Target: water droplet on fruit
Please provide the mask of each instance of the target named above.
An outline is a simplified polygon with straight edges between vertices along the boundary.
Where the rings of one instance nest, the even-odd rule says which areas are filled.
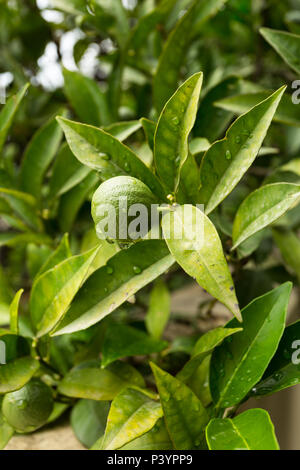
[[[231,158],[231,152],[228,150],[226,150],[226,154],[225,155],[227,160],[230,160]]]
[[[241,141],[241,140],[240,136],[236,136],[235,139],[235,141],[238,145]]]
[[[26,408],[28,404],[27,400],[21,399],[17,401],[17,407],[20,409],[24,409]]]
[[[274,375],[275,382],[276,381],[278,381],[282,379],[283,375],[281,372],[276,372]]]
[[[142,270],[141,269],[139,266],[133,266],[133,270],[135,274],[140,274]]]
[[[177,116],[176,116],[172,118],[172,122],[176,125],[180,124],[179,123],[179,120]]]

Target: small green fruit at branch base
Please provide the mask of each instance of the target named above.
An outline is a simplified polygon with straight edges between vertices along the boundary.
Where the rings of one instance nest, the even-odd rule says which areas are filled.
[[[17,432],[24,433],[32,432],[44,425],[47,421],[53,409],[54,403],[51,388],[38,379],[33,379],[19,390],[9,393],[5,395],[2,404],[2,413],[7,421]]]
[[[133,177],[127,176],[117,176],[103,182],[94,193],[92,201],[92,215],[96,228],[98,238],[106,238],[122,242],[133,242],[144,237],[153,226],[153,220],[151,220],[151,206],[159,203],[149,188],[141,181]]]

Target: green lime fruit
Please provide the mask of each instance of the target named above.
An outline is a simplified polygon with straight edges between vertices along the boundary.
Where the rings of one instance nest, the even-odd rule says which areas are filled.
[[[151,208],[152,204],[158,204],[157,200],[149,188],[142,182],[134,177],[126,176],[117,176],[103,182],[94,193],[92,201],[92,216],[95,223],[98,238],[106,238],[122,242],[133,242],[145,236],[151,228]]]
[[[2,404],[2,413],[7,421],[17,432],[24,433],[32,432],[44,425],[47,421],[53,409],[54,402],[51,388],[38,379],[33,379],[19,390],[5,394]]]

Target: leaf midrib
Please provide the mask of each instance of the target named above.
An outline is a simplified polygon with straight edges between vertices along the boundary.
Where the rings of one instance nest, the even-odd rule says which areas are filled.
[[[251,450],[251,447],[249,446],[247,441],[240,432],[238,427],[235,425],[234,420],[231,420],[231,423],[233,428],[237,434],[241,439],[244,443],[247,449],[250,450]]]

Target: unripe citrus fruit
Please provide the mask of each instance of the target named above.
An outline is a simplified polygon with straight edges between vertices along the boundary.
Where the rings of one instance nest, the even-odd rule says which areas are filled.
[[[92,201],[92,216],[95,222],[97,235],[101,238],[105,237],[124,242],[129,241],[133,241],[138,238],[142,238],[150,230],[151,212],[151,204],[157,204],[157,200],[149,188],[142,182],[134,177],[126,176],[117,176],[103,182],[98,188],[94,194]],[[142,224],[138,228],[139,235],[132,235],[132,227],[131,223],[139,217],[141,204],[144,217],[140,218]],[[133,206],[138,204],[139,206]]]
[[[51,388],[38,379],[33,379],[19,390],[5,394],[2,404],[2,412],[8,423],[17,431],[21,433],[26,433],[34,431],[46,423],[53,409],[54,403]]]

